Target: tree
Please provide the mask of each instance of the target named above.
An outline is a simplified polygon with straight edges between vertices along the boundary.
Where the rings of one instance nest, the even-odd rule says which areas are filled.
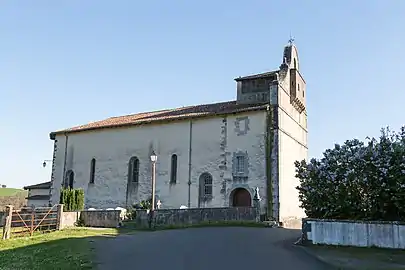
[[[64,211],[80,211],[84,209],[84,191],[81,189],[62,188],[60,195],[60,203],[64,205]]]
[[[405,127],[402,127],[398,133],[392,131],[388,128],[382,129],[379,139],[371,138],[365,143],[355,139],[346,141],[343,145],[336,144],[333,149],[327,149],[323,154],[323,159],[312,159],[308,161],[295,162],[297,177],[300,181],[299,196],[302,206],[305,210],[308,217],[319,218],[342,219],[387,220],[405,220]]]

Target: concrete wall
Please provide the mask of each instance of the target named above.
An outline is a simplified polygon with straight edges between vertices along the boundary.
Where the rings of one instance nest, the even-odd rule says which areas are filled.
[[[154,218],[152,224],[152,228],[194,225],[209,222],[214,223],[224,221],[240,221],[259,222],[259,214],[256,208],[252,207],[245,207],[241,208],[237,207],[232,207],[230,208],[209,208],[187,209],[178,209],[156,210],[154,213]],[[136,216],[136,224],[137,228],[149,228],[149,211],[145,210],[138,210]]]
[[[206,171],[213,176],[213,196],[211,201],[199,205],[203,207],[222,207],[229,206],[230,202],[229,198],[231,193],[235,188],[242,187],[247,189],[251,194],[252,200],[255,187],[259,187],[262,204],[262,209],[266,209],[266,191],[264,133],[266,123],[264,111],[197,120],[174,122],[157,125],[153,124],[128,128],[102,130],[95,132],[85,132],[68,135],[65,165],[65,150],[66,140],[65,136],[57,136],[53,174],[52,202],[57,204],[64,171],[73,170],[75,175],[74,187],[85,189],[86,208],[106,208],[125,207],[127,203],[131,204],[149,198],[151,193],[151,168],[150,155],[153,149],[158,156],[157,166],[156,193],[162,204],[162,208],[178,208],[182,205],[193,207],[198,207],[199,176]],[[246,152],[248,156],[248,180],[240,182],[233,181],[232,172],[233,155],[237,152]],[[137,156],[140,161],[140,176],[138,185],[130,187],[127,197],[128,162],[132,156]],[[178,158],[178,178],[176,184],[170,184],[170,159],[172,154],[176,154]],[[90,163],[93,156],[96,160],[95,183],[89,184],[90,172]],[[189,169],[190,139],[191,141],[191,172]],[[189,179],[191,184],[189,189]]]
[[[72,212],[62,212],[62,214],[60,228],[63,229],[76,226],[76,224],[79,219],[80,215],[80,211],[76,211]]]
[[[310,243],[316,244],[339,245],[346,246],[369,247],[376,247],[400,249],[405,249],[405,223],[397,222],[372,222],[360,221],[338,220],[303,219],[303,223],[302,227],[304,240]]]

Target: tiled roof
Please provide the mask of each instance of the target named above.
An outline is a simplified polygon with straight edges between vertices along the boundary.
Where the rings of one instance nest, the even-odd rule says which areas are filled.
[[[275,75],[275,74],[279,72],[277,71],[269,71],[271,72],[267,72],[256,74],[251,75],[242,77],[235,78],[235,81],[239,81],[251,79],[263,78]]]
[[[24,189],[24,190],[33,189],[49,189],[51,186],[51,182],[49,181],[50,182],[46,182],[33,185],[29,186],[25,186]]]
[[[267,108],[267,104],[237,104],[235,100],[226,102],[217,103],[200,105],[183,107],[158,111],[148,112],[109,118],[104,120],[93,122],[63,130],[50,133],[50,138],[54,139],[56,134],[60,134],[78,132],[106,128],[110,128],[151,123],[154,122],[179,120],[209,116],[229,114],[241,112],[246,112],[250,111],[263,110]]]

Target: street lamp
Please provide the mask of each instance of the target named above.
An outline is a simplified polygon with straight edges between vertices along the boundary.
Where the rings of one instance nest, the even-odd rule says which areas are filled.
[[[150,157],[150,158],[152,162],[152,196],[151,209],[152,213],[155,209],[155,192],[156,174],[156,166],[157,156],[153,150]]]
[[[45,168],[47,164],[47,162],[52,162],[52,160],[44,160],[42,164],[43,167]]]

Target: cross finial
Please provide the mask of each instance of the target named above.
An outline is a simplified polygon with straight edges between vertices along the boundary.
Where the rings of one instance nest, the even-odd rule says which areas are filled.
[[[290,39],[288,41],[289,45],[292,45],[293,44],[295,40],[293,36],[292,36],[290,32]]]

